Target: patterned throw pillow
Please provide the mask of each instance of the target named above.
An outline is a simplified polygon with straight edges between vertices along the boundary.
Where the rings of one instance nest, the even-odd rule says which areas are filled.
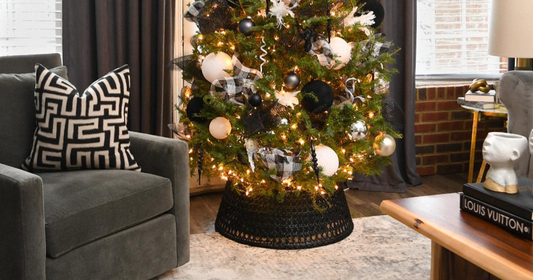
[[[35,171],[70,170],[79,169],[125,169],[141,171],[130,151],[129,133],[127,129],[127,117],[129,100],[130,74],[128,65],[115,69],[93,83],[81,94],[71,83],[38,64],[35,68],[36,72],[35,101],[37,127],[35,131],[33,144],[30,155],[22,165],[24,170]]]

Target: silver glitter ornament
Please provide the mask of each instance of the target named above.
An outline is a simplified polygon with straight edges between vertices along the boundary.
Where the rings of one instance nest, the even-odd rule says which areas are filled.
[[[352,140],[361,140],[365,138],[367,134],[367,128],[366,124],[363,120],[359,120],[350,125],[350,131],[349,135]]]

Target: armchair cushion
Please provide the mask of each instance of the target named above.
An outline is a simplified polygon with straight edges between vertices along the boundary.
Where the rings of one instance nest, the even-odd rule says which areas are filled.
[[[0,74],[0,134],[4,137],[0,137],[0,163],[19,168],[30,152],[36,126],[35,121],[35,106],[34,102],[35,80],[35,73],[25,73],[23,74]],[[61,66],[49,70],[65,79],[67,78],[67,67]]]
[[[127,169],[141,171],[130,151],[129,134],[127,128],[127,117],[129,97],[130,77],[129,67],[125,65],[110,72],[90,85],[83,93],[79,94],[76,88],[66,80],[51,72],[42,65],[36,65],[35,103],[37,127],[34,134],[34,140],[31,152],[22,167],[27,170],[34,171],[86,169]]]
[[[54,258],[58,257],[76,248],[106,236],[144,222],[167,211],[173,207],[172,190],[170,180],[156,175],[122,170],[80,170],[67,172],[49,172],[39,173],[43,181],[45,217],[46,245],[47,256]]]
[[[528,138],[533,127],[533,71],[510,71],[502,75],[499,86],[500,98],[507,108],[508,114],[507,130],[510,133],[518,134]],[[515,171],[517,176],[533,178],[533,156],[527,153],[515,162]]]

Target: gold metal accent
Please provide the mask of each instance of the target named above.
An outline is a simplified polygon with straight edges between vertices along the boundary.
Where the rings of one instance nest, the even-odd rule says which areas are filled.
[[[468,183],[472,183],[473,177],[474,162],[475,154],[475,150],[477,134],[477,128],[479,117],[479,111],[473,111],[473,122],[472,126],[471,143],[470,151],[469,168],[468,179]]]
[[[516,185],[512,185],[504,186],[500,185],[494,181],[490,178],[487,178],[482,186],[486,189],[497,192],[503,193],[514,194],[518,193],[518,186]]]
[[[470,157],[469,162],[468,183],[473,183],[475,154],[476,143],[477,135],[477,131],[478,123],[480,118],[480,114],[485,116],[507,118],[507,111],[505,107],[501,107],[493,109],[482,109],[471,107],[465,105],[461,105],[462,108],[469,111],[473,114],[472,133],[471,138]],[[484,166],[481,167],[484,168]]]
[[[486,165],[486,161],[484,160],[483,159],[482,164],[480,168],[476,182],[476,183],[480,183],[482,180],[484,173]]]
[[[487,93],[491,90],[491,86],[489,85],[485,79],[474,79],[472,83],[469,88],[470,91],[473,92],[481,91],[482,92]]]

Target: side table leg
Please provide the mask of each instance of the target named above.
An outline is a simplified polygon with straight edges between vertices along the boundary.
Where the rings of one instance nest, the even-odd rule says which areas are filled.
[[[476,182],[476,183],[480,183],[483,178],[484,173],[486,166],[486,161],[484,160],[483,159],[482,164],[480,168]]]
[[[475,160],[475,150],[477,135],[477,127],[479,119],[479,112],[475,111],[473,113],[473,120],[471,138],[470,156],[469,163],[468,183],[472,183],[473,181],[474,162]]]

